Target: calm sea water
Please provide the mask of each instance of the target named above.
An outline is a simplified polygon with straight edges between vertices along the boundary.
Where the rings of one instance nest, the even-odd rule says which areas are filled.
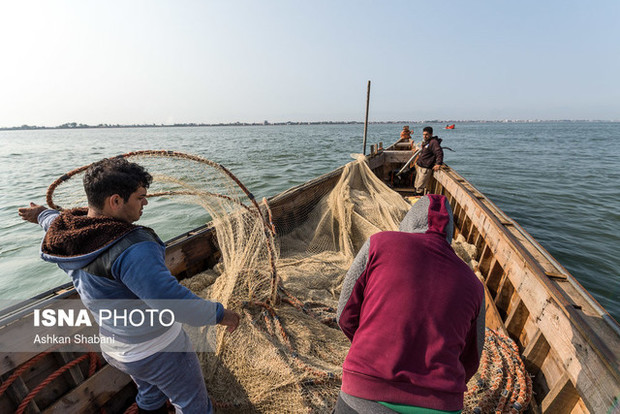
[[[446,161],[528,231],[619,321],[620,314],[620,123],[601,122],[567,123],[462,123],[454,130],[442,130],[443,125],[433,125],[446,146],[454,150],[445,152]],[[143,149],[167,149],[196,154],[222,164],[238,176],[258,198],[268,197],[333,169],[351,160],[350,154],[362,152],[363,125],[306,125],[300,126],[103,129],[18,131],[0,131],[0,298],[12,299],[26,298],[70,280],[61,270],[37,258],[42,232],[39,227],[22,221],[15,210],[31,201],[43,204],[47,186],[65,172],[107,156]],[[177,205],[165,200],[153,200],[146,209],[141,223],[153,227],[164,240],[203,224],[207,218],[203,210],[185,205]],[[398,138],[402,125],[369,125],[368,143],[391,143]],[[421,125],[414,125],[416,141],[421,140]]]

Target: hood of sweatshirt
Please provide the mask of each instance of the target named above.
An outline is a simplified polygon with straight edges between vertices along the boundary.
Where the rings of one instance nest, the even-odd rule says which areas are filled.
[[[430,194],[420,198],[411,208],[402,221],[399,227],[399,231],[413,233],[435,233],[445,237],[449,244],[451,243],[454,230],[453,215],[450,205],[446,197],[442,195]]]
[[[41,245],[41,257],[47,261],[59,264],[64,270],[77,269],[83,267],[92,261],[103,251],[111,246],[117,241],[130,232],[141,227],[109,217],[87,217],[87,208],[79,208],[61,212],[53,221],[47,231]]]

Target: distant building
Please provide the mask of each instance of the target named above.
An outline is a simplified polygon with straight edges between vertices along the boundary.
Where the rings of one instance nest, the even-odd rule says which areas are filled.
[[[265,119],[264,124],[265,125],[270,125],[267,119],[266,121]]]

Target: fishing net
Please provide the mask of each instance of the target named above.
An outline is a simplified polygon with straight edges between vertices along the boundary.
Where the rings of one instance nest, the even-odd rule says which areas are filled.
[[[337,184],[314,204],[295,213],[308,219],[300,225],[285,223],[281,227],[293,230],[278,236],[280,251],[277,269],[281,282],[279,290],[281,301],[275,306],[245,301],[241,307],[245,320],[233,335],[219,333],[217,354],[202,356],[208,388],[216,407],[222,412],[330,412],[337,398],[341,383],[342,365],[350,344],[334,322],[342,281],[356,253],[369,236],[380,231],[396,229],[411,205],[377,178],[364,161],[358,160],[345,166]],[[517,355],[510,354],[513,362],[497,366],[507,348],[497,348],[498,340],[488,331],[482,359],[485,369],[470,381],[466,410],[488,412],[527,405],[532,386],[517,388],[515,397],[513,383],[522,384],[515,379],[529,380]],[[225,279],[210,271],[182,282],[191,288],[199,288],[203,296],[221,300],[230,299],[221,294]],[[453,243],[454,250],[479,274],[475,248],[460,236]],[[247,297],[246,291],[232,291],[233,297]],[[290,222],[298,223],[297,217],[289,217]],[[214,283],[209,289],[204,287],[214,279]],[[503,337],[502,345],[511,340]]]
[[[277,272],[281,282],[278,289],[279,300],[275,305],[264,303],[251,299],[243,284],[238,284],[232,291],[226,290],[227,278],[231,276],[225,267],[218,267],[181,282],[206,297],[220,301],[242,313],[244,320],[233,334],[219,332],[217,353],[202,355],[205,377],[210,394],[216,407],[223,412],[329,412],[337,398],[341,382],[342,364],[350,343],[336,325],[335,318],[341,283],[357,251],[371,234],[384,230],[395,230],[408,210],[410,205],[376,178],[365,162],[355,161],[345,167],[338,182],[328,193],[290,215],[279,227],[293,230],[277,237],[280,248]],[[213,284],[205,289],[209,282],[214,280]]]
[[[127,153],[118,156],[143,166],[154,177],[147,196],[173,198],[177,202],[199,205],[207,211],[213,225],[217,230],[217,241],[220,246],[223,266],[229,275],[235,275],[234,279],[228,278],[227,290],[232,291],[239,277],[246,284],[250,296],[261,301],[273,302],[276,296],[277,276],[275,266],[277,259],[277,250],[274,244],[274,234],[269,223],[265,205],[261,208],[252,195],[238,179],[224,167],[212,161],[192,155],[169,151],[156,151],[149,150]],[[84,193],[82,179],[89,165],[85,165],[64,175],[49,186],[47,193],[47,203],[51,207],[59,210],[85,206],[87,202]]]
[[[356,253],[369,236],[380,231],[396,229],[411,205],[377,178],[361,158],[346,165],[336,184],[307,190],[315,195],[301,206],[278,217],[278,226],[274,229],[270,220],[270,210],[266,203],[258,204],[250,193],[223,167],[202,158],[161,151],[148,151],[123,155],[146,167],[155,178],[149,192],[202,206],[210,215],[223,257],[215,267],[180,282],[202,297],[218,301],[243,316],[238,329],[231,334],[218,328],[216,352],[199,354],[208,390],[218,412],[292,412],[330,412],[337,398],[341,383],[342,365],[350,344],[335,322],[337,304],[343,279]],[[464,412],[501,412],[527,405],[532,387],[521,383],[529,380],[510,340],[487,331],[481,369],[470,382]],[[69,180],[63,176],[48,193],[48,205],[67,207],[80,204],[77,194],[81,194],[81,180]],[[477,267],[475,247],[458,238],[453,243],[456,253],[476,271]],[[68,174],[69,178],[81,176],[84,167]]]

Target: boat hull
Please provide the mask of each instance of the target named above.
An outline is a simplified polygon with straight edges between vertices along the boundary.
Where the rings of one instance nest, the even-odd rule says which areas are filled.
[[[454,212],[456,235],[460,234],[470,243],[476,246],[478,269],[484,278],[487,303],[487,326],[506,333],[517,342],[528,371],[532,374],[535,394],[529,409],[534,412],[591,413],[607,412],[620,392],[620,378],[618,359],[620,352],[620,337],[618,325],[563,267],[522,228],[458,173],[447,166],[433,174],[428,192],[446,195]],[[53,391],[43,391],[29,402],[27,412],[89,412],[105,408],[108,413],[121,412],[132,402],[135,389],[129,377],[106,365],[88,377],[89,365],[86,359],[67,370],[54,384]],[[68,354],[0,353],[0,375],[4,379],[16,377],[10,387],[0,397],[0,412],[14,412],[19,403],[32,392],[41,378],[45,378],[85,354]],[[338,183],[343,167],[268,199],[276,231],[282,236],[305,222],[309,211]],[[215,266],[220,257],[213,227],[206,225],[167,241],[166,263],[171,272],[181,280]],[[4,338],[14,337],[20,326],[31,326],[32,310],[44,301],[49,306],[76,295],[70,285],[41,297],[37,302],[0,315],[0,334]],[[367,156],[368,165],[377,176],[389,184],[394,171],[399,171],[411,157],[411,151],[398,149],[394,146]],[[404,196],[412,194],[414,189],[404,186],[393,189]],[[19,373],[33,357],[40,357],[40,362]]]

